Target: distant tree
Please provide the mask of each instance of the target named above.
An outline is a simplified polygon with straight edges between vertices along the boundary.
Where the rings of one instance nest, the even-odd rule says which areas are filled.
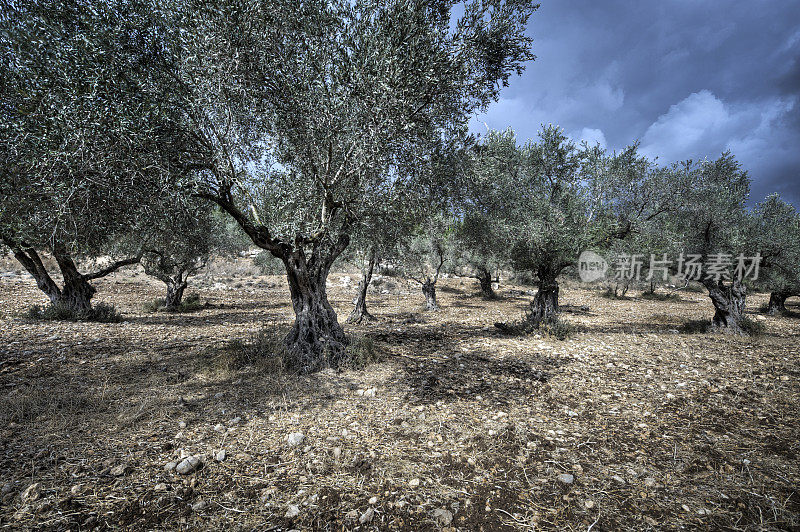
[[[409,278],[419,284],[425,299],[425,309],[429,311],[435,311],[439,310],[436,292],[436,286],[444,265],[448,260],[452,260],[453,252],[453,223],[449,218],[440,214],[434,214],[417,226],[412,233],[406,235],[396,248],[396,262],[400,270]]]
[[[216,150],[212,165],[199,175],[198,193],[216,203],[237,221],[255,244],[281,260],[285,266],[296,320],[286,340],[293,365],[306,372],[340,364],[347,340],[326,295],[325,282],[333,262],[348,246],[354,225],[370,212],[371,206],[399,182],[411,188],[416,164],[423,164],[454,128],[462,128],[469,116],[495,99],[512,74],[521,72],[523,63],[532,58],[525,24],[536,6],[524,0],[471,0],[457,20],[451,16],[452,2],[358,1],[337,0],[263,5],[229,0],[194,5],[182,12],[181,76],[189,120]],[[254,169],[252,162],[278,162],[270,168]]]
[[[459,245],[461,260],[470,268],[478,281],[482,295],[487,298],[495,298],[492,286],[492,272],[510,263],[509,243],[515,233],[514,223],[509,210],[516,200],[515,182],[521,181],[522,163],[522,152],[518,149],[514,133],[509,129],[502,132],[490,131],[486,138],[472,149],[468,167],[460,188],[460,203],[461,219],[456,236]]]
[[[163,308],[173,310],[180,306],[190,277],[205,267],[212,253],[224,249],[223,237],[220,233],[210,205],[196,199],[188,204],[179,201],[172,205],[165,206],[154,221],[153,227],[149,229],[142,259],[142,264],[146,273],[162,281],[166,286],[166,291]]]
[[[696,164],[686,163],[676,179],[685,179],[687,186],[674,198],[675,204],[670,216],[671,222],[679,236],[685,250],[675,264],[676,272],[701,283],[707,290],[715,311],[712,323],[713,330],[729,333],[744,334],[743,324],[747,289],[743,278],[735,274],[739,258],[756,256],[758,244],[754,239],[746,208],[750,185],[749,177],[731,153],[725,152],[716,160],[705,160]],[[715,264],[726,267],[728,273],[719,274],[713,266],[710,270],[708,264]],[[701,264],[700,273],[695,269],[691,264]]]
[[[763,259],[756,285],[771,292],[767,310],[770,315],[786,311],[785,302],[787,298],[800,295],[800,215],[792,205],[782,200],[779,195],[773,194],[757,205],[752,215],[754,224],[753,237],[757,243],[758,250]]]
[[[166,178],[177,174],[179,165],[162,147],[181,143],[182,136],[170,129],[171,111],[155,104],[151,65],[158,62],[164,35],[145,24],[149,11],[137,3],[115,2],[97,4],[32,1],[10,3],[0,15],[0,138],[0,239],[33,277],[52,304],[86,315],[95,291],[91,282],[140,259],[136,249],[110,259],[103,259],[119,247],[116,242],[135,232],[152,212],[152,205],[165,188]],[[41,253],[53,255],[62,280],[60,285],[46,268]]]

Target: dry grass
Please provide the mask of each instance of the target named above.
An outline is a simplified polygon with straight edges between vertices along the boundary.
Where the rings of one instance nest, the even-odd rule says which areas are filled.
[[[376,529],[431,530],[443,527],[433,512],[447,509],[457,530],[621,530],[674,529],[785,530],[800,527],[797,339],[800,319],[768,317],[762,337],[742,338],[675,332],[687,320],[709,320],[713,310],[704,295],[681,291],[681,301],[606,300],[596,291],[570,286],[562,289],[563,304],[590,310],[563,314],[579,332],[565,341],[534,335],[507,338],[495,330],[493,323],[521,318],[530,298],[502,284],[498,301],[482,300],[472,279],[445,279],[439,294],[441,313],[421,313],[422,294],[397,279],[391,293],[370,293],[370,311],[380,319],[375,323],[345,328],[363,358],[384,357],[365,369],[298,377],[280,369],[278,340],[292,319],[283,279],[235,277],[221,289],[213,277],[201,277],[195,286],[214,306],[191,314],[143,313],[140,303],[160,295],[161,284],[125,273],[100,282],[98,297],[119,307],[127,321],[117,324],[24,321],[16,315],[42,299],[30,281],[1,280],[0,383],[4,391],[0,405],[0,461],[4,482],[0,523],[9,529],[301,529],[305,530]],[[337,273],[328,289],[340,318],[348,313],[357,280],[342,284]],[[163,469],[183,453],[207,455],[204,467],[185,477]],[[39,483],[39,496],[23,502],[20,494],[32,483]],[[292,448],[285,437],[299,430],[306,440]],[[557,480],[563,472],[575,476],[570,486]],[[371,507],[375,511],[370,523],[357,520]],[[224,462],[211,458],[222,448],[227,452]],[[296,517],[285,517],[293,504],[300,510]],[[750,297],[754,309],[766,296]]]

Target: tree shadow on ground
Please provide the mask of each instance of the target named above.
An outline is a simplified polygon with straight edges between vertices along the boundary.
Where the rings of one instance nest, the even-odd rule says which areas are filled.
[[[283,307],[279,305],[273,306],[265,305],[257,311],[247,312],[243,311],[203,313],[161,313],[145,315],[126,316],[125,321],[142,325],[191,326],[230,325],[234,326],[267,320],[278,321],[283,321],[287,318],[282,314],[265,311],[271,308],[276,309]]]

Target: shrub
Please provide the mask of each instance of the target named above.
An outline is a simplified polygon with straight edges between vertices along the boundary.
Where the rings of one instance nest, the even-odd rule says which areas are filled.
[[[200,298],[199,294],[195,293],[191,293],[184,297],[180,304],[174,308],[166,308],[166,302],[164,298],[158,298],[143,304],[143,311],[152,313],[160,311],[179,313],[186,313],[200,310],[207,306],[207,303],[203,303]]]
[[[545,321],[535,324],[526,319],[519,322],[505,323],[495,323],[495,327],[507,334],[514,335],[523,335],[536,333],[555,338],[562,341],[574,335],[577,331],[576,327],[559,316],[557,316],[551,320]]]
[[[123,321],[123,317],[112,304],[98,303],[94,307],[87,311],[77,311],[68,307],[63,305],[53,304],[43,307],[39,305],[32,305],[24,315],[30,319],[50,321],[90,321],[104,323],[118,323]]]
[[[371,364],[383,361],[385,356],[377,349],[374,341],[371,337],[365,336],[354,336],[350,338],[350,342],[346,349],[345,353],[346,359],[343,365],[355,369],[363,369]]]
[[[765,325],[761,322],[748,317],[743,317],[741,324],[742,329],[750,336],[760,336],[764,334],[765,330]]]
[[[646,300],[661,301],[680,301],[681,299],[679,295],[675,293],[659,293],[646,291],[641,294],[641,298]]]
[[[275,257],[270,253],[266,251],[260,251],[253,259],[253,263],[258,269],[261,275],[281,275],[285,273],[284,265],[281,260]]]

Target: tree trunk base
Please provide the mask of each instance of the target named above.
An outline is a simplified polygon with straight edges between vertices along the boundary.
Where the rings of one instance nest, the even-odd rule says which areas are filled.
[[[715,284],[709,283],[707,287],[709,291],[709,296],[715,308],[715,314],[712,320],[711,331],[729,334],[746,335],[747,333],[742,326],[744,318],[744,310],[746,303],[746,287],[737,281],[734,281],[730,286],[726,286],[721,282]]]
[[[478,276],[477,276],[480,286],[481,295],[486,299],[496,299],[496,294],[492,286],[492,280],[490,272],[486,270],[479,272]]]
[[[540,282],[536,295],[530,305],[530,311],[526,317],[527,322],[534,327],[538,327],[543,323],[548,323],[554,321],[557,316],[559,308],[558,303],[559,287],[557,282],[553,281],[551,282]]]
[[[436,287],[435,282],[427,281],[422,284],[422,290],[425,297],[425,307],[426,311],[438,311],[439,307],[438,306],[436,295]]]
[[[777,292],[771,292],[767,312],[770,315],[775,315],[782,314],[788,312],[785,306],[785,302],[789,295],[783,293]]]

